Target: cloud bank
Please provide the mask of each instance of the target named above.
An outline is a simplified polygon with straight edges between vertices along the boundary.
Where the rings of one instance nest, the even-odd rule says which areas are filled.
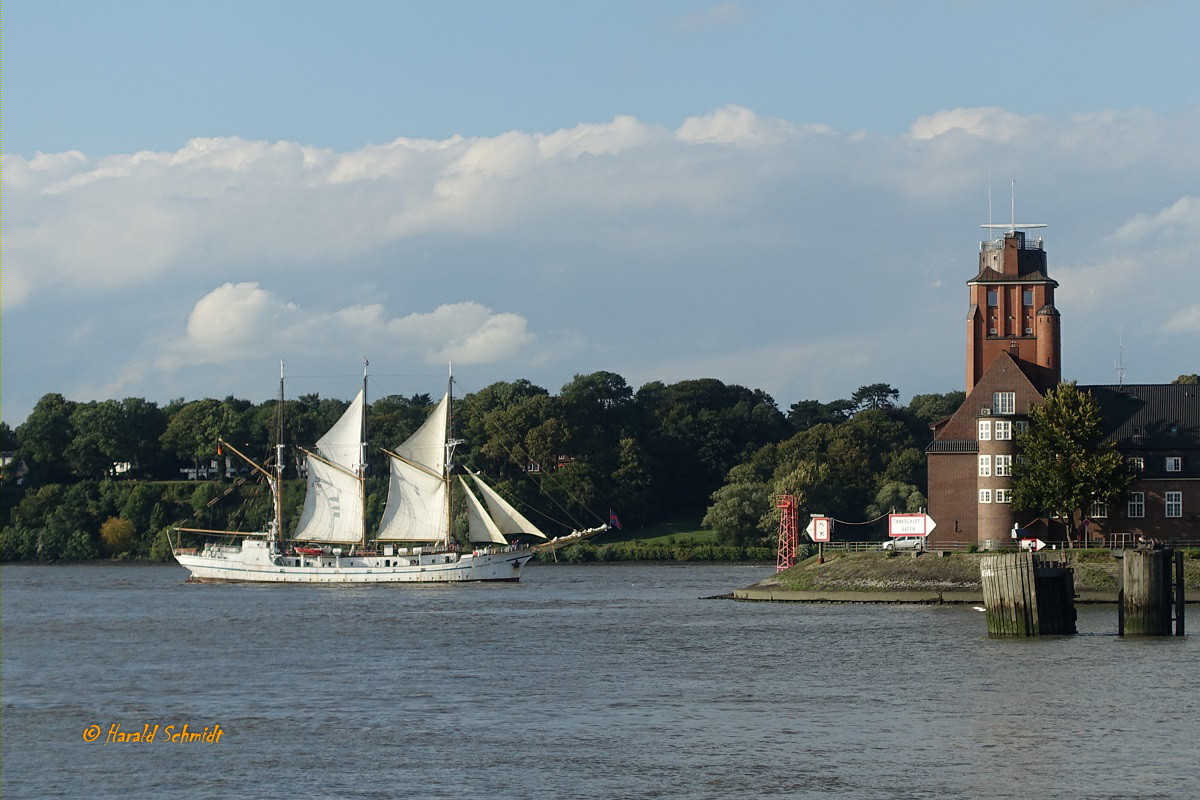
[[[885,379],[913,392],[949,390],[961,384],[961,313],[991,186],[995,221],[1007,221],[1009,179],[1016,177],[1018,221],[1045,222],[1052,276],[1059,280],[1068,373],[1090,382],[1105,380],[1120,335],[1127,353],[1143,348],[1143,381],[1196,370],[1200,255],[1200,109],[1167,116],[1134,110],[1067,116],[1027,115],[1005,108],[955,108],[916,118],[903,135],[893,137],[767,117],[733,104],[685,119],[674,129],[625,116],[548,132],[512,131],[492,137],[404,138],[342,152],[287,142],[199,137],[170,152],[145,152],[94,158],[78,151],[5,157],[4,296],[8,401],[25,410],[44,392],[78,388],[169,397],[182,370],[292,354],[323,361],[382,350],[408,362],[480,364],[480,379],[530,377],[554,387],[577,373],[603,368],[638,377],[708,375],[767,388],[785,404],[801,397],[845,395],[861,384]],[[736,17],[733,6],[712,16],[713,23]]]
[[[224,363],[289,351],[311,358],[333,357],[355,346],[362,352],[400,353],[430,364],[453,361],[468,365],[492,363],[510,358],[533,341],[524,318],[512,313],[496,313],[475,301],[443,305],[430,312],[391,318],[381,304],[355,306],[331,311],[307,310],[252,282],[222,285],[200,299],[189,314],[184,336],[166,344],[155,365],[167,371],[198,364]]]

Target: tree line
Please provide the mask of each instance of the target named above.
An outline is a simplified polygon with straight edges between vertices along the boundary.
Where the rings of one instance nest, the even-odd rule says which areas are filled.
[[[783,412],[766,392],[710,379],[647,383],[635,391],[619,374],[597,372],[576,376],[555,394],[526,380],[496,382],[455,402],[452,435],[466,440],[457,463],[486,474],[552,535],[605,521],[615,512],[627,532],[690,515],[716,531],[721,545],[748,546],[768,544],[777,526],[770,499],[783,491],[803,495],[803,507],[846,520],[866,520],[891,510],[916,510],[925,504],[925,447],[930,440],[929,423],[955,411],[964,393],[922,394],[901,406],[897,389],[882,383],[863,386],[846,400],[799,400]],[[82,559],[124,554],[134,557],[169,558],[167,530],[183,520],[194,527],[259,529],[271,514],[269,499],[236,469],[227,473],[216,442],[222,438],[262,464],[273,456],[279,407],[277,399],[256,404],[236,397],[175,400],[161,407],[143,399],[74,402],[54,393],[42,396],[24,423],[14,430],[0,422],[0,450],[13,453],[2,478],[4,497],[0,550],[2,559]],[[416,430],[436,402],[428,394],[384,396],[369,404],[367,520],[378,520],[386,497],[387,467],[383,449],[392,449]],[[309,448],[343,414],[349,402],[311,394],[283,402],[284,441]],[[285,517],[294,525],[304,498],[294,450],[285,471]],[[216,480],[182,481],[181,471],[204,466],[218,461]]]

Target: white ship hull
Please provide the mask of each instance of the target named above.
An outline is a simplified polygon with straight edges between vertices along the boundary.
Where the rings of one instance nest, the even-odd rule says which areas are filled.
[[[532,550],[522,547],[488,548],[471,553],[400,551],[396,554],[330,555],[313,556],[284,553],[265,540],[247,539],[240,545],[211,545],[198,552],[176,550],[175,559],[192,574],[188,580],[200,582],[252,582],[360,584],[365,583],[442,583],[472,581],[519,581],[522,567],[532,558]]]

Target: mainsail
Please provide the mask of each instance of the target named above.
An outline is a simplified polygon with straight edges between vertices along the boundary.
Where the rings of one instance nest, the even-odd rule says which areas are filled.
[[[388,497],[377,538],[383,540],[425,542],[445,541],[449,539],[448,484],[445,476],[447,427],[450,400],[448,392],[419,429],[389,455],[390,473]]]
[[[364,520],[363,476],[364,472],[364,448],[362,440],[364,407],[364,394],[361,390],[338,422],[316,443],[315,453],[306,453],[307,491],[304,508],[294,536],[298,540],[317,542],[352,543],[362,541]]]

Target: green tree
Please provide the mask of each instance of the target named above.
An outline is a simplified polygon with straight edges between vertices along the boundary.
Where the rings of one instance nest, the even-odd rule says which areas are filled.
[[[822,403],[816,400],[802,400],[795,403],[789,408],[787,417],[790,424],[798,431],[803,431],[821,424],[837,425],[849,419],[854,410],[855,404],[848,400],[835,400],[830,403]]]
[[[960,390],[939,394],[926,394],[914,395],[906,408],[907,412],[918,421],[927,426],[941,419],[952,415],[962,404],[965,400],[965,392]]]
[[[1171,382],[1174,384],[1186,384],[1191,385],[1200,384],[1200,374],[1183,374]]]
[[[209,398],[186,404],[171,417],[160,439],[162,445],[166,450],[182,459],[203,460],[216,458],[218,438],[224,438],[239,442],[244,436],[238,413],[221,401]]]
[[[1090,393],[1080,391],[1074,382],[1061,384],[1047,394],[1042,402],[1031,409],[1029,430],[1018,436],[1017,445],[1023,458],[1014,465],[1013,505],[1016,509],[1056,515],[1065,520],[1070,541],[1074,542],[1083,520],[1094,503],[1110,503],[1125,492],[1134,477],[1125,467],[1123,456],[1104,437],[1103,420],[1098,403]]]
[[[6,422],[0,421],[0,451],[9,451],[13,450],[17,447],[18,443],[15,433],[10,426]]]
[[[0,531],[0,561],[32,560],[37,558],[38,552],[38,531],[32,528],[10,524]]]
[[[851,402],[858,411],[869,409],[888,410],[894,408],[900,392],[886,383],[877,383],[860,387],[851,397]]]
[[[71,475],[65,454],[76,434],[71,419],[76,404],[65,399],[61,394],[48,393],[39,400],[23,424],[17,428],[16,434],[21,454],[32,462],[30,466],[32,476],[39,482],[50,482],[66,480]]]
[[[769,531],[762,530],[760,524],[771,507],[770,489],[766,483],[747,480],[739,480],[731,475],[731,479],[713,493],[712,502],[703,519],[702,525],[715,531],[719,543],[726,545],[741,545],[750,540],[758,538]]]
[[[614,485],[614,495],[611,503],[625,526],[641,526],[651,519],[653,513],[656,493],[651,461],[636,437],[628,436],[620,439],[618,466],[612,476]]]
[[[97,494],[96,484],[89,482],[82,482],[66,488],[61,495],[62,501],[46,515],[38,543],[38,559],[45,561],[68,560],[84,560],[95,558],[99,553],[94,541],[94,535],[98,528],[97,520],[93,512]]]
[[[884,481],[877,491],[873,502],[868,506],[866,511],[868,516],[873,518],[894,512],[900,513],[911,512],[918,512],[926,506],[926,498],[916,486],[898,481]]]

